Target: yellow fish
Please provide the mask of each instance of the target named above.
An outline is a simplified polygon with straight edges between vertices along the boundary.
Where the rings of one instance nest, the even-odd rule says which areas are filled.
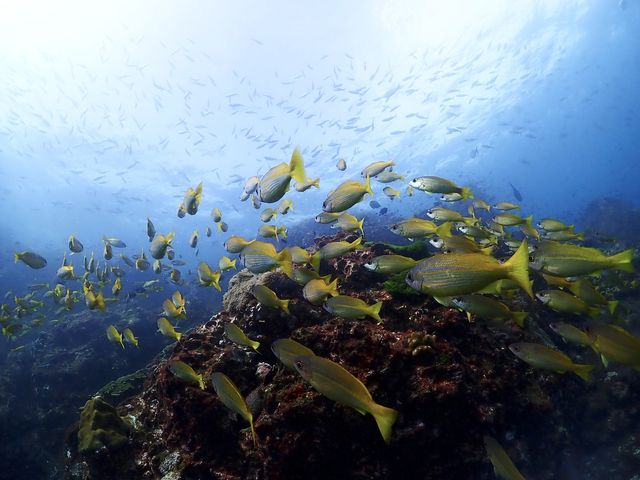
[[[236,254],[241,252],[244,248],[252,244],[256,239],[251,240],[247,240],[242,237],[237,236],[233,235],[226,240],[224,244],[224,248],[230,253]]]
[[[74,253],[78,253],[83,251],[83,246],[81,242],[73,235],[70,235],[68,242],[69,250]]]
[[[164,336],[175,339],[177,341],[179,341],[182,335],[181,333],[177,332],[173,326],[166,317],[160,317],[157,321],[158,331],[162,333]]]
[[[174,376],[183,381],[187,383],[197,384],[200,388],[200,389],[204,390],[205,388],[204,382],[201,374],[197,374],[193,369],[193,368],[184,362],[177,360],[169,360],[168,365],[169,369]]]
[[[310,262],[315,271],[319,271],[321,260],[327,260],[339,257],[353,250],[364,248],[361,246],[362,242],[362,237],[359,237],[352,242],[340,241],[327,243],[312,255]]]
[[[253,349],[258,353],[258,347],[260,346],[260,342],[249,339],[242,329],[235,324],[231,323],[225,323],[224,327],[225,333],[230,340],[234,343],[240,345],[249,347]]]
[[[112,287],[112,293],[114,296],[118,296],[122,288],[121,278],[117,276]]]
[[[593,340],[592,347],[600,356],[603,364],[606,368],[610,360],[632,367],[636,369],[640,370],[640,338],[634,336],[622,328],[615,325],[601,324],[591,325],[587,330],[587,334]]]
[[[301,183],[306,183],[306,176],[304,170],[304,165],[302,157],[297,148],[292,154],[290,164],[282,163],[268,170],[259,181],[258,192],[261,201],[267,203],[274,203],[281,199],[290,188],[290,182],[292,178]]]
[[[565,373],[569,371],[573,372],[585,381],[589,382],[591,379],[591,372],[595,366],[589,365],[575,364],[569,357],[562,353],[540,344],[534,343],[517,343],[509,345],[509,349],[519,358],[535,368],[554,371],[558,373]]]
[[[233,269],[236,270],[236,264],[237,260],[235,259],[232,260],[226,256],[224,256],[220,258],[219,263],[219,268],[222,272]]]
[[[274,354],[285,366],[294,371],[296,371],[294,359],[297,357],[302,356],[311,356],[315,355],[313,351],[299,343],[289,338],[275,340],[271,345],[271,349]]]
[[[289,299],[282,299],[278,298],[275,292],[264,285],[255,285],[252,289],[252,294],[260,304],[273,308],[278,308],[289,314]]]
[[[532,297],[533,293],[529,282],[528,265],[529,256],[527,240],[523,240],[521,245],[511,258],[503,263],[492,257],[481,253],[463,253],[437,254],[420,262],[407,273],[406,280],[407,284],[416,290],[437,297],[443,297],[461,295],[478,291],[501,279],[512,279]]]
[[[338,295],[327,299],[324,303],[323,306],[326,311],[335,315],[346,318],[355,318],[359,319],[368,316],[379,322],[383,322],[379,315],[383,302],[378,302],[370,306],[360,299],[344,295]]]
[[[139,348],[139,343],[138,339],[130,328],[126,328],[123,332],[122,336],[124,337],[125,341],[133,345],[137,348]]]
[[[165,255],[169,246],[170,246],[174,236],[174,231],[165,236],[161,234],[156,234],[153,239],[150,246],[150,250],[151,256],[155,259],[162,259]]]
[[[335,296],[339,295],[337,284],[338,280],[336,278],[332,283],[327,284],[324,279],[320,278],[311,280],[303,287],[303,295],[306,300],[315,305],[319,304],[329,296]]]
[[[312,387],[325,396],[334,401],[352,408],[363,415],[367,413],[371,414],[375,419],[382,437],[386,443],[390,443],[392,427],[398,416],[398,411],[376,403],[363,383],[341,366],[328,359],[317,356],[302,355],[294,358],[294,365],[297,371]]]
[[[253,416],[244,399],[236,386],[227,376],[220,372],[213,372],[211,380],[216,393],[222,402],[226,407],[242,416],[250,425],[254,446],[256,445],[256,439],[253,421]]]
[[[246,268],[253,273],[262,273],[273,270],[280,267],[286,275],[291,278],[293,274],[293,266],[290,252],[286,247],[278,253],[272,244],[258,241],[255,241],[241,250],[241,258]]]
[[[164,314],[169,318],[186,318],[185,312],[181,309],[176,308],[176,307],[172,301],[168,299],[165,299],[162,305]]]
[[[126,348],[124,346],[122,334],[112,325],[109,325],[106,330],[106,332],[108,340],[115,344],[119,344],[122,348],[122,349]]]
[[[323,203],[323,211],[330,213],[343,212],[351,207],[361,201],[366,194],[373,195],[370,182],[370,177],[366,177],[365,182],[361,183],[357,181],[348,180],[339,185],[336,189],[330,192]]]
[[[186,192],[184,198],[182,205],[183,205],[185,211],[190,215],[194,215],[196,214],[202,198],[202,182],[200,182],[195,189],[189,187]]]
[[[198,263],[198,279],[200,284],[204,286],[212,286],[221,292],[221,287],[219,283],[221,275],[220,271],[213,271],[209,265],[206,262],[202,261]]]
[[[489,436],[484,436],[484,442],[487,455],[493,466],[495,474],[504,480],[525,480],[525,478],[518,470],[500,444],[493,438]]]

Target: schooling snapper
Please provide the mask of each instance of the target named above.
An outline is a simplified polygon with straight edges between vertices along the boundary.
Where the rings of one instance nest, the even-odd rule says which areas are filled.
[[[160,8],[146,1],[87,16],[83,5],[25,8],[19,1],[0,16],[0,32],[12,41],[0,42],[0,198],[5,206],[0,222],[0,470],[3,478],[60,480],[253,478],[282,479],[632,479],[637,475],[640,375],[640,301],[637,272],[640,225],[637,154],[640,6],[633,2],[537,1],[507,2],[385,2],[382,8],[359,8],[358,4],[265,4]]]

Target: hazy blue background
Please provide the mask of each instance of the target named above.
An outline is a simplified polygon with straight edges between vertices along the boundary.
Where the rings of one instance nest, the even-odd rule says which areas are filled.
[[[0,196],[0,277],[5,288],[33,279],[51,280],[71,232],[99,256],[102,234],[119,236],[127,242],[129,256],[146,246],[145,219],[150,216],[161,233],[177,229],[176,251],[188,259],[195,259],[186,239],[196,227],[201,233],[200,257],[216,263],[225,234],[203,238],[212,206],[220,206],[232,232],[251,236],[259,226],[258,212],[238,199],[243,179],[287,160],[296,145],[303,151],[309,177],[321,176],[321,191],[292,192],[295,212],[286,218],[287,225],[319,211],[324,196],[341,178],[359,175],[360,168],[373,160],[395,158],[400,173],[441,175],[479,188],[494,200],[513,200],[509,181],[522,192],[524,209],[538,217],[555,214],[571,222],[592,198],[617,195],[637,203],[639,172],[637,137],[639,132],[640,4],[605,0],[389,2],[55,2],[23,2],[6,5],[0,18]],[[199,215],[178,220],[174,212],[187,187],[204,180],[204,198]],[[48,257],[51,267],[40,273],[12,263],[13,250],[32,249]],[[432,203],[423,194],[393,202],[394,208],[407,213],[419,212]],[[350,168],[345,173],[335,170],[336,159],[345,158]],[[376,200],[389,206],[378,186]]]

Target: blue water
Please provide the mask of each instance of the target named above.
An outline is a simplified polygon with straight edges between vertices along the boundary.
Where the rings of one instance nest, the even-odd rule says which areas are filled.
[[[359,178],[359,171],[372,161],[394,158],[397,171],[410,179],[419,175],[438,175],[472,187],[486,201],[515,200],[510,183],[521,193],[523,210],[537,219],[551,215],[580,227],[591,201],[613,196],[637,208],[640,177],[637,136],[640,131],[640,4],[633,1],[559,1],[409,2],[321,2],[315,5],[289,2],[190,2],[183,4],[129,3],[41,5],[34,9],[15,4],[0,19],[0,283],[0,303],[27,293],[31,283],[53,282],[71,233],[84,243],[84,253],[68,257],[80,272],[82,255],[93,251],[100,259],[103,235],[123,238],[130,257],[147,248],[146,217],[152,218],[158,233],[176,232],[175,248],[187,291],[200,313],[193,323],[204,321],[220,307],[222,294],[193,285],[198,261],[205,259],[215,266],[230,233],[252,238],[261,224],[258,211],[239,199],[245,179],[289,159],[295,146],[302,152],[308,176],[321,178],[321,188],[289,193],[294,211],[277,221],[294,230],[297,223],[319,213],[326,194],[345,178]],[[423,213],[436,200],[420,193],[390,201],[375,184],[375,199],[396,218]],[[128,270],[123,289],[124,296],[145,281],[161,277],[164,290],[145,299],[129,299],[155,315],[172,287],[166,276]],[[199,214],[179,219],[175,211],[187,188],[202,181],[204,186]],[[12,260],[14,251],[34,250],[49,260],[46,269],[34,270]],[[0,352],[27,343],[54,326],[46,324],[17,339],[0,338]],[[218,206],[230,228],[226,235],[217,231],[208,213]],[[195,228],[200,232],[197,256],[186,242]],[[351,209],[357,215],[371,212],[368,200]],[[334,168],[340,157],[347,161],[346,173]],[[123,265],[115,248],[111,265]],[[208,225],[214,230],[211,239],[203,234]],[[317,233],[332,231],[318,225]]]

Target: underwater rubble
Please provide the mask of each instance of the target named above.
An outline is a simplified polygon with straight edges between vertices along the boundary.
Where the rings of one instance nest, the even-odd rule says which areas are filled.
[[[280,273],[253,274],[244,269],[231,278],[221,311],[185,335],[168,354],[170,360],[184,360],[205,378],[205,390],[182,382],[170,372],[164,360],[149,368],[142,392],[122,402],[109,411],[115,425],[130,424],[128,444],[78,450],[78,429],[86,435],[90,429],[82,419],[68,437],[67,479],[157,478],[162,480],[341,478],[368,479],[418,478],[431,479],[495,479],[483,447],[483,434],[498,437],[522,472],[536,479],[575,478],[631,478],[640,468],[640,418],[636,372],[620,369],[621,373],[598,370],[596,383],[585,383],[576,376],[540,372],[517,360],[507,348],[512,342],[537,341],[550,313],[534,308],[525,331],[508,321],[498,329],[466,317],[462,312],[437,304],[431,297],[408,292],[400,278],[395,282],[361,267],[374,256],[394,252],[392,244],[373,244],[322,264],[321,273],[338,277],[341,293],[384,304],[380,314],[384,322],[338,318],[303,299],[300,286]],[[314,390],[295,372],[282,365],[269,348],[274,340],[289,337],[341,365],[365,383],[375,401],[400,411],[389,446],[384,443],[372,418],[333,402]],[[224,372],[238,387],[252,410],[258,445],[254,446],[245,422],[226,408],[215,393],[210,379],[213,372]],[[249,292],[255,284],[264,284],[289,301],[290,314],[258,304]],[[258,353],[231,343],[224,335],[224,324],[232,321],[261,344]],[[595,461],[587,453],[612,441],[617,440],[616,463]],[[356,238],[341,234],[316,239],[316,249],[330,241]],[[576,350],[570,353],[576,358],[594,353]]]
[[[0,390],[3,401],[0,407],[0,440],[4,446],[4,462],[0,462],[0,469],[7,478],[55,478],[63,451],[60,447],[65,432],[78,416],[80,409],[89,396],[98,392],[107,402],[117,402],[138,392],[146,375],[145,365],[154,358],[166,342],[160,335],[154,335],[154,326],[144,309],[127,306],[112,309],[106,318],[97,318],[93,312],[87,311],[67,314],[64,321],[54,328],[37,332],[28,347],[10,354],[7,365],[0,376]],[[130,325],[150,338],[141,349],[132,349],[125,355],[104,339],[104,329],[95,327],[115,319]],[[111,383],[103,385],[109,379],[115,379]],[[19,458],[20,462],[10,461]]]
[[[589,233],[590,239],[596,243],[606,247],[609,247],[617,243],[630,244],[637,242],[640,235],[640,209],[627,200],[621,198],[602,197],[593,200],[586,205],[580,218],[579,222]]]

